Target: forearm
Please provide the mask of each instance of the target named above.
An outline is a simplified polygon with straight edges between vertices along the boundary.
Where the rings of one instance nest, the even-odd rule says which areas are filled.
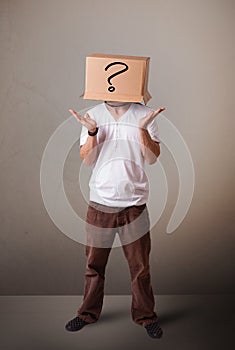
[[[91,165],[95,162],[97,155],[97,136],[88,136],[86,143],[80,147],[80,155],[86,165]]]
[[[160,154],[160,144],[152,140],[149,134],[148,130],[140,127],[139,130],[140,134],[140,138],[141,150],[144,157],[147,162],[147,163],[152,164],[156,162],[158,157]]]

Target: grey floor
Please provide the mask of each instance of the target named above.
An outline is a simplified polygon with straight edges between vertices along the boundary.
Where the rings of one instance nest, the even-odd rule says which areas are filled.
[[[156,308],[164,333],[162,339],[151,339],[147,334],[144,328],[132,322],[130,312],[131,296],[105,296],[102,314],[98,322],[87,326],[78,332],[67,332],[64,328],[65,323],[76,315],[76,311],[82,300],[82,296],[4,296],[0,297],[1,314],[0,319],[0,346],[2,350],[49,350],[100,349],[104,350],[149,349],[173,349],[188,350],[195,349],[199,350],[235,349],[234,304],[234,296],[230,295],[160,295],[156,297]]]

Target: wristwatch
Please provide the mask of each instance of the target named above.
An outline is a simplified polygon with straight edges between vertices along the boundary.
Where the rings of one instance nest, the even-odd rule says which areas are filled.
[[[93,132],[90,132],[88,129],[88,135],[91,136],[95,136],[98,132],[98,127],[95,128],[97,129]]]

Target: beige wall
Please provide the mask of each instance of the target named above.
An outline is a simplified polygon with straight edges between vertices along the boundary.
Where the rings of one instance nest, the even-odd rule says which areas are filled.
[[[177,198],[178,176],[173,158],[163,144],[161,160],[167,175],[169,192],[166,208],[161,218],[152,230],[151,272],[154,292],[159,294],[182,293],[221,293],[234,292],[233,272],[234,262],[234,222],[233,218],[234,198],[234,72],[235,50],[234,43],[235,21],[235,3],[231,0],[138,0],[100,1],[52,0],[0,0],[1,83],[0,90],[1,122],[0,130],[1,228],[0,262],[1,270],[1,294],[82,294],[85,263],[84,246],[68,238],[52,222],[43,204],[40,188],[40,165],[42,155],[48,140],[56,128],[70,116],[68,108],[80,110],[93,103],[79,98],[84,88],[85,56],[91,53],[96,52],[151,56],[149,89],[153,97],[148,106],[156,107],[167,106],[166,116],[178,129],[186,141],[191,153],[195,168],[195,188],[193,200],[186,218],[173,234],[167,235],[165,230]],[[106,294],[130,294],[129,275],[126,261],[120,247],[112,251],[107,269]],[[80,163],[77,145],[73,146],[65,165],[64,182],[67,195],[73,207],[81,216],[85,216],[86,204],[81,197],[78,181]]]

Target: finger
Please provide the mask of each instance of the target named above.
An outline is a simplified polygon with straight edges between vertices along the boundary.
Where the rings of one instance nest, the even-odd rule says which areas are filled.
[[[79,118],[79,122],[80,121],[83,119],[81,115],[80,115],[75,111],[71,109],[69,109],[70,113],[72,113],[74,117],[75,116],[78,120]]]
[[[85,126],[87,129],[88,127],[88,129],[93,127],[94,125],[87,119],[89,118],[85,118],[85,115],[83,119],[82,117],[80,120],[81,124]]]
[[[76,115],[78,113],[72,109],[68,109],[70,110],[68,111],[74,115]]]
[[[154,119],[157,114],[157,111],[151,111],[146,117],[146,119],[150,121]]]
[[[167,108],[163,107],[161,107],[156,111],[157,113],[158,114],[165,110]]]
[[[150,119],[153,119],[159,114],[167,108],[161,107],[157,110],[152,112],[152,116],[151,114]]]
[[[146,115],[146,119],[151,119],[156,112],[157,111],[152,111],[150,112]]]
[[[78,114],[75,110],[71,109],[69,109],[69,112],[72,114],[76,117]]]
[[[83,118],[84,121],[88,124],[92,123],[91,122],[91,119],[89,115],[89,114],[86,113]]]

